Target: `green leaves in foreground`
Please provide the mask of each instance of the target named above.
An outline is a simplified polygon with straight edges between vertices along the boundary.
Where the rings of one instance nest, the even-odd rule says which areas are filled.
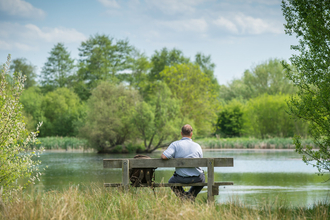
[[[37,131],[29,134],[26,130],[25,123],[22,114],[22,106],[19,100],[19,98],[23,89],[25,77],[15,73],[13,79],[14,85],[10,86],[5,80],[8,73],[10,61],[10,56],[8,56],[7,62],[1,71],[0,80],[0,157],[0,185],[3,187],[5,195],[10,189],[17,189],[23,187],[17,184],[17,180],[20,180],[28,178],[28,182],[33,182],[39,178],[40,173],[37,166],[41,163],[37,160],[32,160],[35,156],[39,157],[39,153],[41,153],[42,149],[38,151],[32,150],[34,151],[27,152],[29,142],[30,143],[34,143],[41,123],[38,124]]]

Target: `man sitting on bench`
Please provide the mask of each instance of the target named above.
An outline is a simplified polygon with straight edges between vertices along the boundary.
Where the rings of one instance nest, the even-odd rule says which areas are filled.
[[[200,145],[192,141],[193,129],[191,125],[187,124],[182,127],[181,132],[182,139],[174,142],[170,144],[168,148],[165,150],[161,156],[162,159],[179,158],[203,158],[203,154]],[[205,176],[203,170],[199,167],[192,167],[188,168],[176,168],[176,169],[173,175],[169,180],[169,183],[183,183],[185,184],[201,182],[204,183],[205,181]],[[203,186],[192,186],[188,192],[185,191],[182,186],[175,186],[171,188],[175,194],[179,197],[184,198],[188,198],[194,201],[198,193],[202,190]]]

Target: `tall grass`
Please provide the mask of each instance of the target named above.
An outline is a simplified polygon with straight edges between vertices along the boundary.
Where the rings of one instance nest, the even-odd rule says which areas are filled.
[[[198,143],[205,149],[220,149],[225,148],[236,149],[234,148],[241,149],[295,149],[295,146],[293,144],[293,139],[291,138],[274,138],[264,139],[248,138],[244,138],[240,137],[242,138],[207,138],[194,140]],[[301,140],[303,145],[309,145],[314,146],[312,139],[303,139]]]
[[[32,146],[30,147],[34,147],[39,148],[42,146],[46,149],[48,150],[57,149],[63,149],[67,150],[70,149],[86,149],[87,147],[87,140],[73,137],[40,137],[39,139],[38,137],[39,143]]]
[[[132,189],[127,194],[118,189],[107,189],[97,186],[89,186],[79,190],[79,187],[71,187],[65,191],[31,192],[21,192],[13,195],[9,198],[5,199],[3,208],[0,212],[0,219],[24,219],[28,220],[41,219],[245,219],[249,220],[262,219],[329,219],[330,206],[327,204],[318,204],[310,208],[292,208],[284,206],[276,202],[272,202],[252,207],[234,201],[226,204],[209,204],[203,200],[198,200],[194,203],[187,201],[182,201],[175,196],[168,188],[157,188],[155,196],[150,189]]]

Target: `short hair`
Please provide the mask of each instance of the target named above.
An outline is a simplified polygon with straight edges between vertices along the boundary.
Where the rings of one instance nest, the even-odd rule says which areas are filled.
[[[191,134],[193,130],[192,126],[188,124],[187,124],[183,126],[181,130],[183,135],[191,135]]]

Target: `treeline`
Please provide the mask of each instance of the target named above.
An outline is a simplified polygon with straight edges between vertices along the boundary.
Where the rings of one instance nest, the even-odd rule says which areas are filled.
[[[23,58],[13,60],[11,67],[12,72],[20,72],[26,76],[25,89],[20,99],[24,107],[25,119],[31,131],[39,121],[43,121],[39,136],[80,136],[88,139],[90,146],[102,152],[110,152],[121,147],[124,151],[127,146],[136,145],[137,149],[150,152],[177,139],[182,125],[188,123],[193,125],[196,137],[207,137],[217,135],[229,137],[248,136],[265,138],[277,136],[290,137],[297,133],[306,136],[307,124],[294,118],[287,114],[286,100],[296,93],[291,82],[287,79],[280,60],[274,59],[264,62],[245,72],[241,79],[235,79],[227,85],[220,85],[214,76],[214,64],[210,57],[198,52],[193,59],[185,56],[181,50],[163,48],[149,57],[139,51],[126,40],[117,40],[104,35],[95,35],[80,44],[78,60],[72,59],[64,44],[58,43],[52,49],[46,62],[43,67],[38,81],[33,65]]]

